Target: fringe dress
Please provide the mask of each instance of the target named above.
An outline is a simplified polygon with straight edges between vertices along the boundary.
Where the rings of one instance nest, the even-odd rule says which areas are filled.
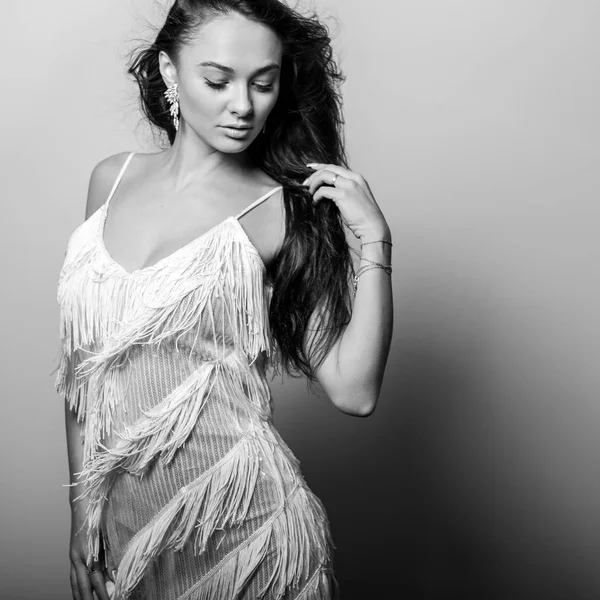
[[[129,272],[113,260],[102,242],[109,203],[134,153],[129,154],[105,203],[70,235],[58,283],[61,347],[55,387],[82,424],[83,460],[79,500],[85,500],[89,566],[102,549],[117,567],[113,600],[216,600],[241,599],[329,600],[339,598],[339,588],[332,567],[332,540],[326,511],[302,478],[300,463],[272,425],[273,404],[265,370],[277,353],[269,329],[268,312],[272,288],[264,282],[266,267],[237,219],[281,188],[274,189],[234,217],[229,217],[152,266]]]

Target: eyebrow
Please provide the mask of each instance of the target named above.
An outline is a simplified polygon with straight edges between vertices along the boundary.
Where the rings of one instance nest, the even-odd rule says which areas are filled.
[[[211,61],[200,62],[198,66],[212,67],[220,70],[226,73],[230,74],[234,74],[235,72],[233,68]],[[272,70],[279,70],[280,68],[278,64],[274,63],[271,63],[256,70],[252,75],[254,76],[262,74]]]

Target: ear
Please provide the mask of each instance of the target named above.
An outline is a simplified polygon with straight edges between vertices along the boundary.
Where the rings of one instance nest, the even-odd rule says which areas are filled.
[[[159,55],[159,68],[164,82],[167,87],[177,82],[177,70],[175,65],[166,52],[160,50]]]

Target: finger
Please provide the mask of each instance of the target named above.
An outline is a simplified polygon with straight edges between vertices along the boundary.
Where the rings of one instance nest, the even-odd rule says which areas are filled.
[[[341,176],[337,173],[335,173],[333,169],[323,168],[324,169],[319,169],[310,174],[303,183],[303,185],[308,185],[317,178],[322,177],[324,173],[329,179],[329,184],[334,177],[338,178]]]
[[[348,188],[355,184],[334,172],[327,170],[323,170],[315,173],[309,177],[305,183],[309,190],[309,194],[314,194],[319,187],[324,185],[333,186],[341,189]]]
[[[72,594],[74,600],[81,600],[81,597],[78,586],[77,575],[75,568],[71,564],[70,573],[70,579]]]
[[[329,185],[333,185],[334,172],[329,171],[325,170],[321,170],[317,172],[312,174],[303,184],[308,187],[308,191],[312,196],[317,189],[321,186],[325,184]]]
[[[94,571],[89,574],[89,578],[91,582],[93,589],[96,593],[98,597],[98,600],[110,600],[106,586],[104,573],[100,571]]]
[[[93,590],[88,572],[85,563],[81,562],[75,566],[77,577],[77,587],[79,591],[80,595],[80,600],[95,600],[93,596]]]
[[[359,174],[354,172],[349,169],[333,164],[311,163],[306,166],[315,170],[321,170],[326,169],[330,171],[355,182],[362,185],[366,185],[366,182],[363,177]]]
[[[324,199],[329,199],[337,202],[341,200],[344,195],[344,191],[330,186],[321,186],[316,192],[313,197],[313,203],[316,203]]]

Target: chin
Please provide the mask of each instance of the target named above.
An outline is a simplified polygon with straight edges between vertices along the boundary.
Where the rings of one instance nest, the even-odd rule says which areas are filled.
[[[220,140],[213,145],[213,146],[217,151],[225,153],[239,153],[245,151],[251,145],[254,140],[240,140],[228,139],[226,140]]]

